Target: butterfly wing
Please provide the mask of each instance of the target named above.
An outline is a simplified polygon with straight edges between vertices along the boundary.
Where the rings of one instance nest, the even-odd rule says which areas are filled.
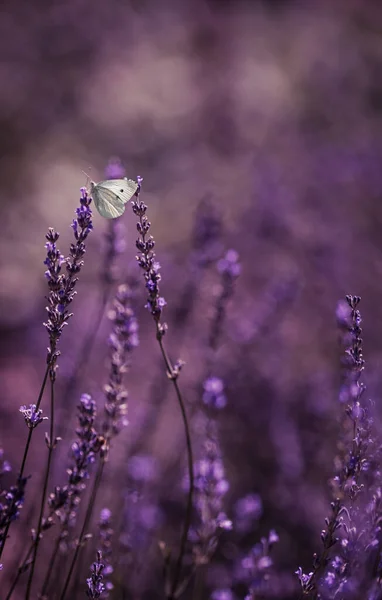
[[[101,188],[103,190],[107,190],[111,192],[116,196],[117,196],[122,203],[125,204],[130,200],[135,193],[139,185],[134,181],[130,179],[124,179],[118,179],[102,181],[97,184],[97,188]]]
[[[119,217],[125,212],[125,205],[121,199],[111,190],[101,185],[103,182],[101,184],[93,185],[91,193],[96,207],[101,216],[109,219]]]

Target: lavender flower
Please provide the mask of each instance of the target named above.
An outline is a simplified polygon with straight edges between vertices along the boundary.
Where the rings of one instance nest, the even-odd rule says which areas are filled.
[[[140,200],[138,196],[136,201],[131,202],[134,214],[140,219],[136,226],[140,237],[136,242],[136,246],[140,254],[137,257],[138,264],[142,268],[146,282],[146,288],[148,292],[148,297],[146,306],[152,315],[157,327],[157,336],[160,341],[165,334],[167,327],[165,324],[160,323],[162,311],[166,304],[165,300],[160,294],[159,283],[161,279],[160,271],[160,264],[156,261],[154,252],[155,242],[152,236],[147,237],[151,224],[146,216],[147,206]]]
[[[60,534],[56,537],[55,547],[52,553],[42,589],[42,595],[46,594],[59,548],[63,552],[67,552],[70,531],[75,527],[82,495],[86,487],[86,483],[90,474],[89,467],[94,463],[96,455],[100,450],[104,440],[94,429],[94,423],[96,416],[96,404],[89,394],[83,394],[78,405],[78,416],[79,426],[76,430],[77,438],[71,446],[72,460],[67,472],[69,477],[67,486],[61,490],[56,488],[54,493],[50,495],[48,503],[50,508],[58,515],[61,525]]]
[[[64,492],[67,496],[67,501],[61,510],[57,510],[61,523],[61,532],[59,538],[60,546],[62,550],[66,550],[69,531],[75,525],[82,495],[86,487],[86,483],[89,478],[89,467],[95,460],[95,456],[100,450],[103,440],[98,434],[94,428],[94,423],[96,416],[96,404],[89,394],[82,394],[78,408],[78,416],[79,426],[76,430],[77,438],[73,443],[71,448],[72,458],[71,464],[67,470],[68,476],[68,485]],[[59,489],[54,495],[50,497],[49,505],[53,506],[57,499],[57,495],[61,495]]]
[[[127,285],[120,285],[117,291],[112,310],[110,311],[109,316],[113,324],[113,329],[109,339],[109,344],[111,351],[111,366],[109,380],[104,389],[106,399],[104,408],[105,418],[102,431],[106,441],[102,452],[107,454],[110,439],[118,434],[123,426],[127,424],[126,414],[128,393],[123,382],[123,377],[129,365],[131,352],[139,345],[138,330],[138,323],[131,307],[131,291]]]
[[[224,393],[224,385],[223,380],[217,377],[212,376],[207,378],[203,385],[204,390],[203,397],[203,402],[208,406],[217,409],[225,408],[227,401],[226,397]]]
[[[109,161],[107,166],[105,170],[105,175],[106,179],[120,179],[124,178],[126,174],[125,169],[122,164],[118,157],[112,157]]]
[[[260,542],[253,547],[249,555],[244,559],[242,564],[247,573],[247,577],[249,580],[249,593],[246,597],[246,600],[254,600],[259,597],[263,597],[269,589],[269,585],[270,571],[273,564],[270,554],[272,548],[279,540],[278,536],[275,531],[271,530],[267,538],[263,537]]]
[[[232,590],[224,588],[220,589],[215,589],[211,595],[211,600],[234,600],[235,598],[234,594],[233,594]]]
[[[101,597],[104,598],[109,598],[109,592],[114,588],[112,583],[108,578],[113,574],[113,568],[110,561],[112,552],[112,542],[113,530],[110,523],[111,517],[111,511],[105,507],[101,512],[98,524],[99,537],[100,541],[100,550],[102,554],[104,566],[103,573],[104,580],[106,580],[104,584],[104,591]]]
[[[44,325],[49,335],[50,343],[48,350],[47,361],[52,368],[58,357],[57,345],[64,327],[71,316],[68,309],[75,295],[75,287],[78,280],[76,276],[80,271],[83,265],[83,257],[85,253],[85,241],[92,228],[92,212],[90,207],[91,199],[87,193],[86,188],[81,189],[80,207],[76,209],[77,218],[71,222],[76,242],[70,246],[70,255],[64,259],[57,247],[59,234],[50,228],[46,237],[47,256],[44,263],[47,267],[46,276],[48,282],[49,292],[47,309],[48,315],[48,320]],[[66,274],[62,273],[61,268],[64,263],[66,267]]]
[[[22,507],[24,503],[25,489],[27,481],[26,477],[19,477],[15,486],[11,486],[9,490],[3,490],[0,494],[0,542],[3,548],[10,523],[18,518]]]
[[[12,470],[10,463],[6,460],[4,458],[4,453],[3,449],[0,448],[0,476],[1,476],[6,473],[11,472]]]
[[[326,528],[320,533],[324,548],[321,554],[314,556],[313,569],[309,574],[304,574],[301,568],[296,572],[304,595],[314,599],[340,594],[350,594],[350,587],[355,592],[363,577],[360,560],[366,551],[364,539],[369,519],[354,502],[364,488],[363,482],[365,478],[373,475],[369,473],[374,444],[371,428],[372,422],[368,408],[362,405],[361,399],[366,388],[360,380],[364,367],[361,332],[361,317],[358,308],[360,297],[348,295],[346,298],[347,306],[342,302],[337,309],[338,324],[342,331],[345,350],[343,361],[343,373],[340,400],[341,404],[345,403],[345,411],[340,449],[340,455],[337,459],[338,471],[332,481],[334,499],[331,504],[331,515],[325,520]],[[341,545],[337,549],[335,557],[331,559],[332,549],[340,540],[338,530],[342,531]],[[352,577],[357,573],[356,580]]]
[[[86,482],[89,478],[89,466],[94,463],[96,455],[100,450],[103,440],[98,434],[94,428],[94,423],[96,416],[96,404],[89,394],[83,394],[80,399],[80,403],[78,406],[78,416],[79,426],[76,430],[77,436],[77,440],[73,443],[71,448],[72,456],[72,461],[70,466],[67,470],[68,476],[69,501],[60,515],[62,524],[62,528],[61,539],[64,540],[69,534],[69,528],[74,526],[76,519],[82,494],[86,486]]]
[[[103,583],[103,575],[104,565],[101,561],[103,556],[99,550],[97,553],[97,561],[92,564],[91,571],[91,577],[87,579],[87,597],[92,599],[96,599],[101,598],[105,590],[105,587]]]
[[[29,409],[24,405],[20,407],[19,411],[23,414],[25,421],[29,429],[33,429],[39,425],[43,420],[47,420],[49,417],[43,417],[42,414],[43,413],[42,409],[36,409],[36,404],[30,404]]]
[[[224,474],[224,469],[217,437],[215,422],[209,421],[207,425],[207,435],[203,446],[204,456],[195,465],[195,489],[194,504],[198,520],[196,525],[191,529],[189,538],[193,545],[194,561],[196,565],[207,564],[216,550],[219,535],[224,530],[232,529],[232,524],[223,511],[223,498],[228,490],[229,486]]]
[[[137,177],[138,187],[136,193],[136,201],[132,202],[133,213],[138,216],[137,229],[139,236],[135,243],[138,251],[137,261],[144,273],[148,295],[147,307],[153,317],[156,328],[156,335],[169,378],[173,383],[182,417],[186,441],[189,479],[189,488],[184,526],[181,539],[179,552],[175,567],[174,574],[171,582],[169,572],[170,561],[165,558],[165,568],[166,590],[168,600],[173,600],[179,592],[178,588],[191,520],[194,486],[193,459],[192,445],[186,409],[178,383],[178,377],[184,361],[179,360],[173,365],[170,361],[163,344],[163,338],[167,329],[167,325],[161,322],[162,311],[167,302],[160,295],[159,284],[161,277],[159,273],[160,265],[155,260],[154,246],[155,242],[152,236],[147,237],[151,225],[146,215],[147,207],[139,198],[143,178]]]
[[[216,207],[208,195],[199,204],[196,212],[192,239],[192,245],[194,249],[192,257],[192,261],[197,268],[204,268],[216,260],[221,251],[222,245],[221,239],[222,233],[222,219]]]
[[[214,318],[212,322],[210,332],[208,344],[210,349],[214,352],[217,348],[220,337],[225,316],[227,302],[233,294],[235,281],[241,272],[241,265],[239,261],[239,254],[233,249],[227,251],[224,257],[217,262],[217,269],[221,276],[221,285],[219,294],[216,301],[216,306]]]
[[[260,518],[263,509],[261,499],[258,494],[247,494],[247,495],[239,499],[236,503],[234,510],[235,511],[234,528],[237,532],[244,533],[248,532],[253,528],[254,522]]]

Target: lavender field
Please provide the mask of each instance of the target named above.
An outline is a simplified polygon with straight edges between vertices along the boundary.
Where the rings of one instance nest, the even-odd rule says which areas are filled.
[[[123,600],[382,600],[382,232],[382,4],[371,0],[278,1],[204,0],[23,1],[4,0],[0,12],[0,223],[0,600],[78,600],[85,598]],[[108,220],[99,214],[99,189],[90,183],[127,178],[135,182],[122,216]]]

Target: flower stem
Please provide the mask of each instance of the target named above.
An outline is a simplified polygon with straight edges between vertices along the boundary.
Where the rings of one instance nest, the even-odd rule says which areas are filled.
[[[83,544],[83,540],[91,519],[97,494],[100,484],[102,478],[105,462],[102,458],[99,463],[89,502],[84,521],[76,546],[73,558],[71,563],[69,569],[60,598],[60,600],[64,600],[68,589],[75,565],[81,548]]]
[[[25,600],[29,600],[32,588],[34,573],[37,557],[42,527],[43,517],[49,479],[52,456],[56,443],[54,436],[54,392],[55,376],[54,367],[51,368],[50,375],[50,431],[48,445],[48,456],[43,487],[43,491],[41,499],[40,511],[34,546],[31,566],[26,593]]]
[[[28,435],[24,451],[24,453],[18,477],[19,482],[23,478],[26,462],[34,429],[35,428],[29,428]],[[41,403],[47,380],[50,368],[50,364],[48,363],[41,387],[36,405],[36,411],[38,411]],[[7,525],[4,532],[3,537],[0,548],[0,558],[1,558],[7,538],[8,532],[10,527],[11,521],[8,521]],[[10,507],[10,511],[12,511],[14,507],[14,501]]]

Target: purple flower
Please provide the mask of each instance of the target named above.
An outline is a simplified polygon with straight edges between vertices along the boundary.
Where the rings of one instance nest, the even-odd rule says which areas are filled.
[[[105,170],[105,175],[106,179],[120,179],[124,178],[126,174],[125,169],[122,164],[119,158],[114,157],[110,159],[108,164]]]
[[[224,393],[224,384],[222,380],[217,377],[211,376],[205,381],[203,385],[204,389],[203,397],[203,401],[207,406],[212,407],[218,409],[225,408],[227,401],[226,397]]]
[[[10,463],[6,460],[4,458],[4,452],[0,447],[0,476],[6,473],[11,472],[11,467]]]
[[[242,533],[248,532],[253,528],[254,522],[259,519],[262,513],[262,504],[260,496],[256,494],[249,494],[237,500],[235,507],[235,512],[234,529]]]
[[[4,537],[9,528],[10,523],[18,518],[22,507],[24,503],[25,492],[25,488],[27,481],[26,477],[18,478],[16,485],[11,487],[8,491],[3,489],[0,493],[0,543],[2,547],[5,541]]]
[[[85,253],[85,241],[92,228],[92,212],[90,207],[91,199],[87,194],[86,188],[81,188],[80,207],[76,209],[77,218],[71,223],[76,242],[71,245],[69,255],[65,260],[56,246],[59,236],[51,227],[46,236],[47,256],[44,263],[47,267],[46,276],[49,288],[48,305],[46,309],[48,313],[48,320],[44,325],[49,335],[50,343],[48,350],[47,362],[52,367],[51,376],[54,372],[53,368],[58,356],[57,345],[63,330],[72,314],[67,310],[75,295],[75,287],[78,280],[77,276],[83,265],[83,257]],[[66,274],[61,272],[63,263],[66,267]]]
[[[136,242],[136,246],[139,253],[137,257],[138,264],[144,272],[148,294],[147,302],[146,306],[152,315],[157,325],[157,334],[160,340],[166,332],[166,326],[160,323],[162,311],[166,303],[165,299],[160,296],[159,284],[161,280],[160,269],[160,264],[156,261],[154,252],[155,242],[153,237],[148,235],[151,225],[146,215],[147,207],[137,196],[137,200],[132,202],[133,213],[139,218],[137,225],[137,229],[140,236]]]
[[[192,263],[194,263],[194,269],[204,268],[214,262],[221,253],[222,249],[222,244],[221,240],[222,234],[222,220],[221,215],[211,200],[207,195],[199,204],[196,212],[192,240],[193,253],[192,254]]]
[[[231,589],[218,589],[216,591],[215,589],[211,595],[211,600],[234,600],[234,595]]]
[[[249,594],[248,598],[254,599],[258,597],[266,596],[269,585],[269,573],[273,563],[270,553],[274,544],[278,542],[279,538],[275,531],[271,530],[268,535],[268,537],[261,538],[261,541],[252,548],[248,556],[241,562],[246,572],[246,577],[249,587]]]
[[[29,409],[24,405],[19,408],[19,412],[23,414],[25,421],[29,429],[33,429],[39,425],[43,420],[47,420],[49,417],[43,417],[42,414],[43,413],[42,409],[36,409],[36,404],[30,404]]]
[[[216,549],[220,532],[232,529],[232,523],[226,516],[223,510],[223,498],[229,488],[228,482],[225,478],[224,467],[217,438],[215,422],[209,421],[207,425],[207,433],[203,448],[203,457],[194,464],[194,482],[195,488],[194,503],[197,519],[195,526],[190,531],[189,537],[193,547],[194,562],[198,565],[206,564],[210,561]]]
[[[83,394],[80,399],[78,410],[78,416],[79,426],[76,430],[77,438],[72,444],[71,450],[72,458],[69,468],[67,469],[68,477],[67,495],[68,499],[63,508],[58,511],[61,523],[61,547],[65,550],[67,545],[66,540],[69,535],[69,529],[73,528],[76,522],[80,503],[83,493],[86,487],[86,483],[89,478],[89,469],[92,463],[94,463],[96,454],[100,451],[103,440],[98,434],[94,428],[94,423],[96,416],[96,404],[89,394]]]
[[[98,526],[100,550],[102,554],[104,567],[102,572],[104,579],[104,590],[101,596],[103,598],[109,598],[109,592],[114,588],[112,583],[108,578],[113,574],[113,568],[110,561],[112,552],[112,537],[114,532],[111,526],[111,511],[106,508],[101,510]]]
[[[217,269],[221,276],[221,281],[220,290],[217,295],[214,318],[212,320],[208,343],[209,347],[212,351],[216,351],[221,335],[226,312],[226,306],[234,291],[234,284],[241,271],[241,267],[238,253],[234,250],[228,250],[225,257],[218,261],[217,265]]]
[[[218,271],[223,275],[228,278],[233,280],[239,276],[241,272],[241,265],[239,261],[239,254],[234,250],[232,249],[227,251],[225,257],[219,260],[217,264]]]
[[[131,307],[131,289],[126,285],[122,285],[118,288],[109,317],[113,324],[113,329],[109,339],[109,343],[111,354],[111,364],[109,380],[104,389],[106,399],[104,407],[105,417],[102,430],[106,441],[102,451],[107,454],[111,438],[117,435],[123,426],[127,425],[127,403],[128,393],[123,381],[124,375],[129,367],[131,351],[139,345],[138,330],[138,323]]]
[[[129,458],[128,465],[127,467],[129,476],[134,480],[137,481],[147,482],[152,481],[156,478],[157,470],[156,460],[152,456],[148,455],[136,455]]]
[[[87,579],[87,597],[94,600],[95,599],[101,598],[105,590],[105,587],[103,583],[103,575],[104,565],[101,561],[103,556],[99,550],[97,553],[97,561],[92,564],[91,571],[91,577]]]

